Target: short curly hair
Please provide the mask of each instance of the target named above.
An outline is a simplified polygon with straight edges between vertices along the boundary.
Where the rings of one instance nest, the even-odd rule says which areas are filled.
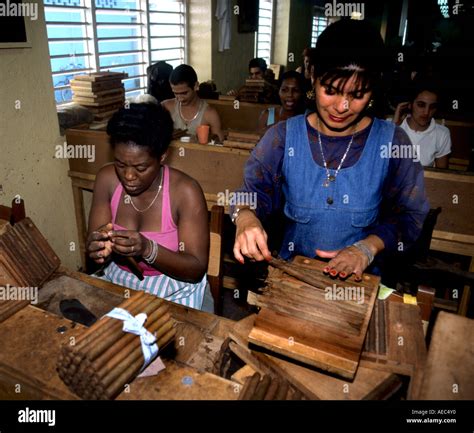
[[[168,148],[172,138],[173,128],[173,122],[168,111],[160,105],[140,103],[142,104],[133,103],[127,108],[122,108],[115,113],[108,123],[107,128],[110,143],[113,149],[118,143],[132,143],[135,145],[146,148],[150,155],[159,159],[165,153]]]

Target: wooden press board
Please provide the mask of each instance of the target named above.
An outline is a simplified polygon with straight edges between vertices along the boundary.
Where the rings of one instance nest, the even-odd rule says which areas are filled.
[[[230,337],[241,350],[237,350],[236,354],[254,370],[264,374],[275,374],[286,380],[293,386],[304,394],[308,399],[339,400],[387,399],[402,385],[397,376],[386,371],[376,370],[367,367],[359,366],[353,379],[349,381],[320,372],[309,366],[305,366],[286,361],[277,357],[261,353],[248,349],[248,337],[254,325],[256,314],[238,321],[229,333]]]
[[[415,305],[377,300],[370,323],[359,365],[413,377],[422,367],[426,361],[427,353],[419,307]]]
[[[278,270],[272,268],[266,281],[268,291],[260,296],[249,293],[248,302],[262,307],[256,319],[254,327],[249,335],[249,341],[257,345],[295,360],[320,368],[348,379],[352,379],[356,372],[377,293],[380,279],[372,275],[364,274],[362,282],[356,283],[353,276],[344,281],[324,276],[322,271],[326,263],[297,255],[293,262],[303,268],[313,271],[324,280],[324,287],[314,287],[289,276]],[[363,292],[364,296],[360,303],[347,300],[326,300],[325,295],[325,287],[332,287],[334,283],[338,286],[359,287]]]
[[[83,328],[79,323],[74,325],[68,320],[29,305],[18,312],[0,324],[0,338],[2,350],[0,350],[0,398],[25,400],[36,399],[79,399],[63,384],[56,371],[56,365],[61,345],[67,342],[71,336],[77,336]],[[62,334],[57,331],[59,327],[64,327],[66,331]],[[19,384],[21,392],[17,392]]]

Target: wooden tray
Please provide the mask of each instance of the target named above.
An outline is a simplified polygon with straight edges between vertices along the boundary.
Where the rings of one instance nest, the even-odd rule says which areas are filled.
[[[52,249],[46,240],[34,224],[31,219],[26,218],[17,223],[9,230],[0,237],[0,278],[4,284],[21,287],[40,287],[53,273],[59,267],[60,263],[59,258]]]
[[[293,359],[350,379],[354,378],[377,294],[380,278],[372,275],[364,274],[362,282],[355,282],[353,276],[344,281],[325,276],[322,271],[327,263],[298,256],[292,262],[303,270],[308,270],[318,277],[320,284],[315,287],[289,276],[278,269],[270,269],[265,288],[261,295],[249,293],[248,302],[261,308],[249,337],[251,343]],[[338,294],[344,290],[347,295],[360,294],[356,301],[348,299],[338,299]],[[329,300],[327,294],[335,295],[336,299]]]

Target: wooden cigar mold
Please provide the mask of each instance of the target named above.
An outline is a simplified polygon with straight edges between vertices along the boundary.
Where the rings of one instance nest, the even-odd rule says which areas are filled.
[[[326,263],[316,260],[298,256],[290,263],[276,259],[271,260],[265,287],[257,294],[249,292],[248,302],[261,308],[253,328],[249,335],[249,341],[258,346],[295,360],[330,372],[351,380],[356,372],[377,293],[380,279],[372,275],[364,274],[361,282],[356,282],[353,275],[345,280],[332,278],[322,273]]]

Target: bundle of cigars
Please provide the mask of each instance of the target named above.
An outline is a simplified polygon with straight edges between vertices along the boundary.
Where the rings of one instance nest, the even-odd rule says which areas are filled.
[[[82,399],[101,400],[113,399],[124,390],[124,386],[132,382],[144,367],[144,358],[140,336],[122,330],[124,321],[105,316],[98,321],[77,338],[74,345],[63,345],[58,362],[57,369],[60,377],[67,386]],[[156,343],[160,351],[174,340],[176,332],[173,321],[168,311],[168,306],[165,300],[140,292],[120,304],[119,308],[125,310],[133,316],[143,313],[148,315],[143,327],[156,337]]]

